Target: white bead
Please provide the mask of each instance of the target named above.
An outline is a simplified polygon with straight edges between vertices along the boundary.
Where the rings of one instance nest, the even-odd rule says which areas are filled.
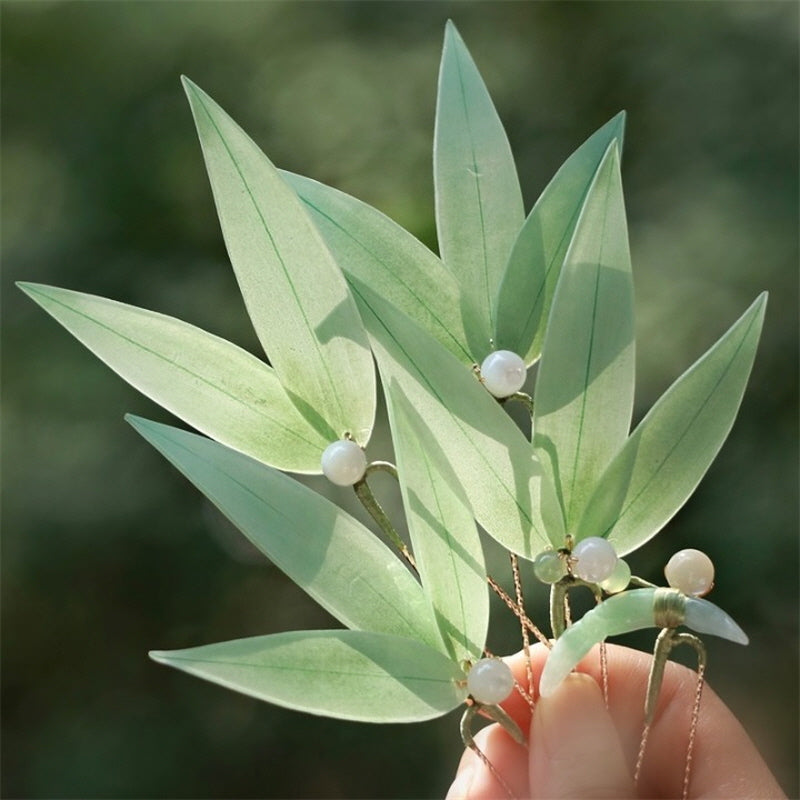
[[[469,693],[477,702],[490,705],[502,702],[510,695],[514,685],[514,680],[510,669],[502,660],[495,658],[482,658],[471,667],[467,677],[467,686]]]
[[[618,559],[613,546],[605,539],[601,537],[589,537],[580,541],[572,550],[572,556],[575,561],[572,571],[575,576],[590,583],[599,583],[609,577],[615,569]]]
[[[505,398],[519,391],[525,383],[526,377],[526,366],[522,358],[513,352],[505,350],[498,350],[488,355],[481,365],[480,371],[483,382],[488,391],[497,398]]]
[[[356,442],[349,440],[339,440],[332,443],[324,450],[321,460],[322,473],[333,483],[342,486],[350,486],[358,482],[364,476],[367,464],[366,456],[364,452]]]
[[[685,549],[674,554],[665,567],[665,575],[670,586],[678,589],[686,595],[697,597],[704,595],[710,591],[714,582],[714,565],[710,558],[701,551],[694,549]]]
[[[631,577],[631,569],[623,559],[619,558],[615,567],[610,576],[604,580],[599,584],[602,589],[609,594],[616,594],[623,591],[628,587]]]

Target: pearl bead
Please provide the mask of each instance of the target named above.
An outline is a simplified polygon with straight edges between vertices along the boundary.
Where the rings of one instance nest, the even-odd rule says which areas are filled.
[[[624,591],[630,583],[631,574],[631,570],[627,563],[622,559],[618,559],[616,566],[609,577],[599,583],[600,587],[609,594],[615,594]]]
[[[350,486],[362,479],[365,473],[367,462],[365,453],[356,442],[349,440],[339,440],[332,443],[324,450],[321,460],[322,473],[332,482],[340,486]]]
[[[502,660],[495,658],[482,658],[471,667],[467,677],[467,687],[470,695],[479,703],[490,705],[502,702],[510,695],[514,685],[514,681],[510,668]]]
[[[601,537],[589,537],[580,541],[572,550],[572,555],[575,561],[572,571],[575,576],[590,583],[598,583],[609,577],[613,572],[618,560],[616,553],[612,545],[605,539]]]
[[[522,358],[513,352],[505,350],[498,350],[488,355],[481,364],[480,372],[484,385],[491,394],[498,398],[505,398],[519,391],[525,383],[526,377],[526,366]]]
[[[533,570],[535,575],[538,580],[546,584],[554,584],[566,575],[566,564],[564,559],[554,550],[548,550],[538,554],[535,558],[533,564]]]
[[[704,595],[710,591],[713,586],[714,578],[714,565],[710,558],[701,551],[694,549],[685,549],[674,554],[665,567],[665,575],[670,586],[678,589],[686,595],[697,597]]]

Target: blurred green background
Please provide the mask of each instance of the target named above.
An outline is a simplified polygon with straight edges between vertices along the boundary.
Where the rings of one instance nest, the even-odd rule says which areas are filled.
[[[155,665],[145,652],[289,629],[329,626],[332,620],[256,553],[121,420],[128,411],[168,421],[168,416],[125,385],[13,287],[14,279],[45,282],[93,292],[179,316],[258,352],[225,253],[193,126],[178,78],[184,72],[216,98],[280,166],[333,184],[380,208],[435,248],[430,157],[438,63],[445,19],[452,16],[481,68],[513,144],[528,208],[569,152],[622,107],[630,113],[623,166],[637,294],[638,358],[637,416],[724,331],[763,288],[771,293],[760,352],[735,430],[697,493],[663,533],[630,559],[635,572],[656,581],[669,554],[689,544],[707,550],[719,568],[714,598],[752,635],[747,649],[710,639],[710,682],[741,719],[790,796],[798,794],[797,282],[798,278],[798,5],[793,2],[516,2],[512,3],[2,2],[2,239],[3,261],[2,796],[12,798],[436,797],[445,794],[460,752],[456,714],[426,725],[377,727],[326,720],[274,708]],[[497,607],[494,650],[517,650],[514,623]],[[530,585],[531,614],[543,620],[544,593]],[[387,455],[385,432],[369,448],[373,458]],[[500,554],[490,551],[494,572],[504,569]]]

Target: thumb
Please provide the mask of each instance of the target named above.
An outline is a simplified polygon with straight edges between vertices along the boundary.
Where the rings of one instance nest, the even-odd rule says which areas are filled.
[[[568,676],[551,696],[538,700],[531,723],[530,749],[530,768],[531,794],[533,798],[615,798],[619,800],[635,797],[633,781],[628,769],[620,740],[597,683],[587,675],[575,674]]]

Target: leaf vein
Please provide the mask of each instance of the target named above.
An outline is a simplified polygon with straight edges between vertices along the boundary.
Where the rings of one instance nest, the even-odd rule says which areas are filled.
[[[296,305],[305,325],[309,332],[313,330],[288,269],[266,221],[259,205],[237,159],[232,152],[215,119],[208,109],[202,97],[198,97],[200,102],[238,174],[243,184],[249,198],[262,224],[263,229],[278,261]],[[346,417],[341,398],[320,347],[317,337],[313,334],[310,338],[318,356],[317,360],[325,374],[328,383],[328,387],[335,400],[341,419]]]

